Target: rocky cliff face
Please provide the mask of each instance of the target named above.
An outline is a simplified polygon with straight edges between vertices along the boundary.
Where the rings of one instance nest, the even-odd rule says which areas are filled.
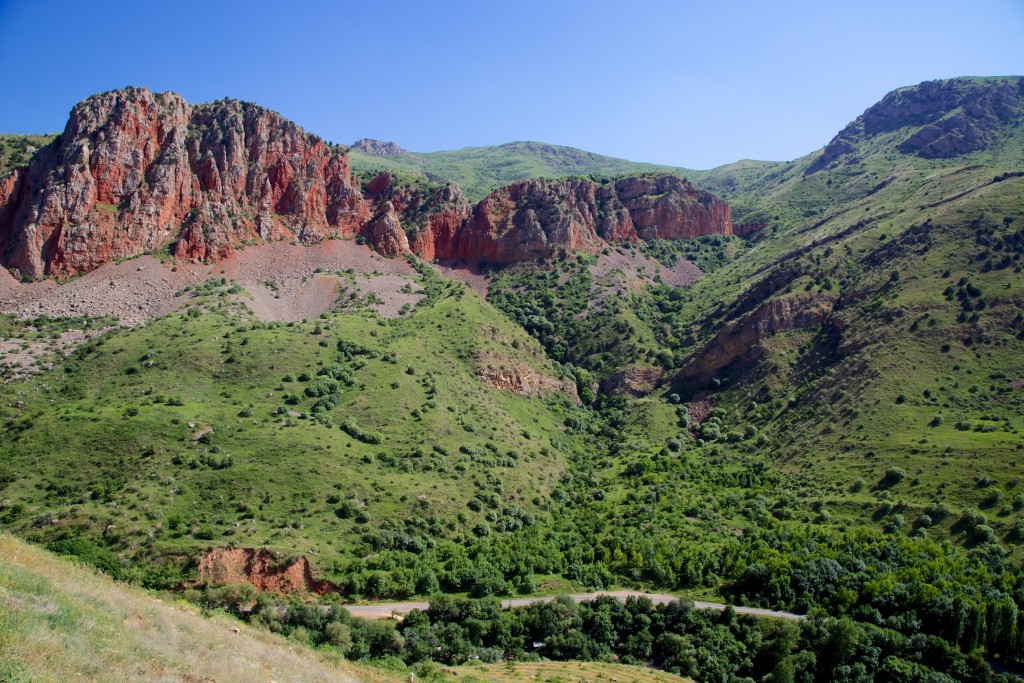
[[[308,243],[332,235],[350,235],[367,219],[367,209],[357,188],[351,183],[347,156],[273,112],[251,104],[229,100],[192,107],[177,94],[130,89],[93,96],[74,107],[63,135],[33,158],[16,191],[0,195],[0,248],[5,264],[30,277],[65,276],[87,271],[107,261],[151,251],[173,241],[176,255],[193,258],[220,258],[234,245],[256,238],[267,240],[291,236]]]
[[[798,294],[771,299],[746,315],[725,325],[675,376],[674,382],[689,388],[699,388],[721,370],[738,361],[755,362],[761,355],[760,342],[764,337],[792,330],[813,328],[825,322],[831,314],[836,304],[836,297],[828,294]]]
[[[733,234],[729,206],[674,175],[642,175],[601,183],[578,179],[521,181],[493,193],[472,209],[457,186],[402,185],[386,172],[368,180],[362,188],[352,177],[346,150],[328,145],[277,114],[256,105],[232,100],[192,106],[177,95],[132,88],[95,95],[74,107],[63,135],[33,157],[29,165],[0,180],[0,262],[30,278],[49,276],[65,277],[90,270],[106,262],[164,248],[183,259],[220,260],[238,245],[290,238],[309,245],[325,238],[361,235],[382,254],[393,256],[415,253],[425,258],[508,263],[637,239],[679,239],[714,233]],[[390,146],[361,141],[371,153],[392,153]]]
[[[870,136],[906,128],[909,135],[899,143],[899,150],[906,154],[915,154],[924,158],[948,158],[983,149],[991,144],[1000,126],[1024,113],[1024,78],[1013,77],[988,79],[954,79],[927,82],[893,91],[842,130],[824,150],[823,161],[827,164],[854,150],[858,142]]]
[[[198,569],[200,584],[224,584],[249,583],[258,590],[275,593],[303,592],[321,594],[336,589],[331,583],[314,578],[312,568],[306,557],[300,557],[287,564],[283,564],[269,550],[246,548],[216,548],[211,550],[200,559]]]
[[[623,178],[613,182],[603,183],[580,179],[552,180],[533,179],[514,183],[491,194],[474,208],[472,217],[458,234],[450,257],[479,260],[500,264],[531,258],[547,258],[567,252],[597,248],[607,242],[621,242],[639,239],[682,239],[711,234],[732,235],[731,210],[727,204],[708,192],[699,189],[680,177],[671,175],[643,175]]]
[[[661,367],[647,366],[639,366],[623,369],[613,374],[601,383],[600,388],[603,393],[611,395],[626,395],[638,398],[648,395],[653,392],[664,371]]]

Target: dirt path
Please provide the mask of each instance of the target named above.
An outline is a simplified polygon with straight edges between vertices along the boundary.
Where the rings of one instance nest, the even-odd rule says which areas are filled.
[[[377,603],[366,605],[349,605],[344,607],[354,616],[365,618],[382,618],[408,613],[415,609],[422,610],[428,609],[429,603],[425,601],[409,601],[390,603]],[[593,600],[601,596],[610,596],[625,601],[629,596],[646,597],[656,604],[664,604],[681,599],[679,597],[667,594],[656,594],[633,591],[604,591],[595,593],[575,594],[568,596],[575,602],[579,603]],[[798,614],[751,607],[733,606],[737,614],[793,620],[802,620],[807,617]],[[553,601],[555,597],[509,599],[502,601],[503,607],[522,607],[537,602],[547,603]],[[722,611],[726,608],[726,604],[698,601],[694,601],[694,609]]]

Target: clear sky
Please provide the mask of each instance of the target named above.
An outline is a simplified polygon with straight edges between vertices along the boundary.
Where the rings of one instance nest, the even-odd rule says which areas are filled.
[[[634,160],[706,168],[744,158],[790,160],[823,146],[843,126],[893,88],[956,75],[1024,75],[1024,0],[859,0],[855,2],[608,0],[487,1],[406,0],[347,2],[175,0],[91,1],[0,0],[0,132],[61,131],[71,106],[92,93],[130,85],[181,92],[189,102],[207,102],[227,96],[254,101],[278,111],[326,139],[347,144],[363,136],[392,140],[413,151],[429,151],[536,139]]]

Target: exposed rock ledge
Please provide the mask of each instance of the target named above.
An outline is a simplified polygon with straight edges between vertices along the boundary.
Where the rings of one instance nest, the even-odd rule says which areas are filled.
[[[831,315],[837,300],[834,295],[822,294],[799,294],[779,297],[769,300],[748,314],[724,326],[676,375],[675,382],[690,386],[699,386],[713,377],[721,370],[739,360],[755,361],[761,353],[759,343],[763,337],[793,330],[811,328],[821,324]]]
[[[331,583],[314,579],[312,567],[305,557],[300,557],[284,565],[270,550],[246,548],[215,548],[206,553],[199,562],[199,583],[226,584],[251,583],[257,590],[275,593],[289,593],[299,591],[321,594],[337,589]]]
[[[474,366],[477,377],[485,383],[500,390],[532,397],[539,397],[554,391],[561,391],[568,395],[572,401],[578,405],[580,401],[574,381],[566,379],[560,380],[537,372],[523,362],[500,356],[490,351],[479,350],[474,353]]]
[[[662,368],[651,366],[638,366],[640,367],[627,368],[620,371],[607,378],[601,385],[601,390],[605,393],[613,395],[627,395],[638,398],[648,395],[654,391],[656,384],[663,374]]]

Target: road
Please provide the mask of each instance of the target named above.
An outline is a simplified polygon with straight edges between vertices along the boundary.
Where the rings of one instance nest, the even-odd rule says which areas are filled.
[[[425,601],[408,601],[391,603],[374,603],[366,605],[347,605],[343,606],[354,616],[365,618],[380,618],[406,614],[416,609],[426,611],[430,604]],[[664,604],[681,599],[676,596],[665,594],[657,594],[629,591],[611,591],[569,595],[571,599],[577,603],[591,601],[600,596],[611,596],[624,602],[629,596],[646,597],[656,604]],[[734,606],[735,613],[760,617],[768,617],[792,620],[802,620],[807,618],[803,615],[751,607]],[[501,602],[504,607],[517,607],[526,606],[536,602],[552,602],[554,597],[508,599]],[[709,602],[694,601],[694,609],[723,611],[726,604]]]

